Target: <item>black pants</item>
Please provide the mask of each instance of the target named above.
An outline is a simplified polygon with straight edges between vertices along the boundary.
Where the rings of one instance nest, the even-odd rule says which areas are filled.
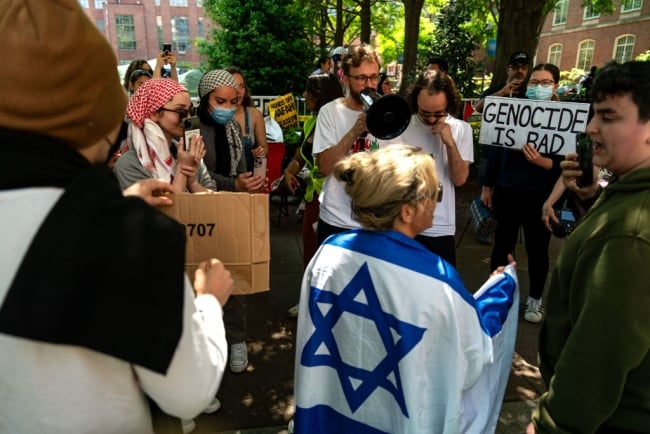
[[[528,255],[529,295],[534,298],[541,299],[549,269],[549,259],[548,250],[551,234],[542,223],[541,216],[542,207],[547,195],[543,193],[527,192],[519,192],[503,189],[496,187],[492,199],[493,209],[497,222],[490,264],[490,272],[502,265],[507,265],[507,255],[510,253],[514,254],[520,228],[523,228],[525,248]]]
[[[343,232],[350,230],[347,228],[343,228],[334,226],[324,222],[324,221],[319,218],[318,222],[317,231],[317,239],[319,247],[330,235]]]
[[[455,267],[456,265],[456,252],[454,236],[428,237],[430,236],[417,235],[415,239],[417,241],[424,245],[428,250],[436,254]]]

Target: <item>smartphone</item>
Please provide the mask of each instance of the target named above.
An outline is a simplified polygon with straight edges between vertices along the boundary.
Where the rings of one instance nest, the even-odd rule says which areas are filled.
[[[576,136],[576,151],[578,155],[578,161],[582,174],[577,181],[577,187],[587,187],[594,183],[593,175],[592,154],[592,141],[587,133],[578,133]]]
[[[188,150],[189,148],[191,138],[196,135],[201,135],[200,128],[200,121],[198,116],[192,116],[187,118],[183,120],[184,132],[184,138],[185,150]]]
[[[171,53],[172,49],[172,44],[170,43],[164,43],[163,46],[162,50],[164,54],[164,56],[168,56]]]
[[[266,178],[266,174],[267,158],[264,154],[263,156],[254,157],[253,173],[254,177],[258,175],[264,177],[262,178]]]

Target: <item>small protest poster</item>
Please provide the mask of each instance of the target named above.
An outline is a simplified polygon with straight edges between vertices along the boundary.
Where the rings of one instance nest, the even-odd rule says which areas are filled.
[[[543,101],[517,98],[495,97],[486,97],[482,117],[479,142],[483,144],[521,150],[526,143],[530,143],[534,145],[538,152],[553,155],[564,155],[575,152],[576,133],[584,132],[588,123],[589,103]]]
[[[269,112],[283,129],[294,128],[298,128],[298,119],[296,103],[292,94],[288,93],[273,100],[268,103]]]

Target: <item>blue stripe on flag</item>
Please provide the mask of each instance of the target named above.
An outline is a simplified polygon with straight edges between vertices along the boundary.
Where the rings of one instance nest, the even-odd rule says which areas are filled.
[[[297,434],[343,434],[347,433],[358,434],[389,434],[382,431],[345,416],[328,406],[322,405],[318,405],[310,408],[305,408],[297,407],[294,419],[294,432]]]
[[[493,285],[485,290],[476,300],[476,308],[479,313],[479,317],[482,319],[483,327],[491,338],[500,332],[505,321],[508,315],[509,310],[513,302],[514,293],[517,286],[513,277],[507,273],[503,273],[502,278]]]

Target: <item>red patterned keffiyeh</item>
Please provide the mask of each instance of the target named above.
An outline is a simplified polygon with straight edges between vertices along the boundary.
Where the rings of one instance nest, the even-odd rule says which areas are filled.
[[[146,81],[129,100],[127,114],[133,122],[129,125],[129,137],[142,166],[150,172],[152,177],[172,182],[175,170],[176,161],[170,151],[170,145],[158,124],[148,118],[162,107],[178,93],[187,91],[183,86],[171,79],[160,78]]]
[[[135,94],[130,97],[127,108],[127,115],[137,127],[143,128],[144,124],[144,120],[157,111],[162,107],[177,94],[181,92],[187,92],[186,88],[173,80],[165,78],[156,78],[147,81],[139,87]]]

